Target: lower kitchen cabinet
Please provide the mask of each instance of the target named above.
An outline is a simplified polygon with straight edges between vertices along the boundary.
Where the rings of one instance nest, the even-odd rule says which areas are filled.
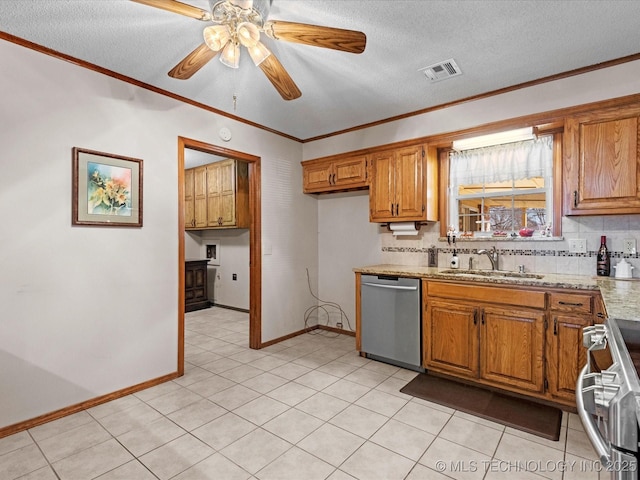
[[[555,398],[575,401],[575,388],[579,372],[586,363],[586,349],[576,347],[582,345],[582,329],[592,324],[589,318],[554,314],[552,318],[552,325],[547,331],[547,366],[548,390],[550,395]]]
[[[542,392],[544,385],[543,355],[544,343],[544,311],[495,307],[488,304],[470,304],[461,299],[454,302],[430,298],[425,302],[424,355],[424,366],[428,369],[481,381],[512,390]],[[455,296],[455,286],[451,292]]]
[[[208,260],[193,260],[185,262],[185,286],[184,290],[185,298],[185,312],[195,311],[206,308],[210,306],[207,294],[207,270]]]
[[[428,370],[570,406],[575,406],[575,386],[579,372],[586,362],[586,351],[582,345],[582,329],[594,323],[602,313],[600,294],[594,291],[568,291],[436,281],[423,279],[423,366]]]
[[[481,314],[480,327],[480,378],[498,384],[525,391],[542,392],[544,388],[544,371],[543,367],[544,347],[544,330],[545,312],[520,308],[516,309],[508,308],[484,307]]]
[[[597,308],[599,298],[587,294],[554,292],[550,294],[550,322],[546,337],[547,345],[547,368],[548,392],[554,398],[575,402],[575,387],[580,370],[586,363],[586,349],[582,347],[582,329],[587,326],[593,325],[595,319],[594,312]]]
[[[477,328],[478,307],[435,299],[426,302],[423,333],[424,341],[424,366],[429,369],[442,370],[464,377],[475,378],[478,373],[478,347],[479,339]]]

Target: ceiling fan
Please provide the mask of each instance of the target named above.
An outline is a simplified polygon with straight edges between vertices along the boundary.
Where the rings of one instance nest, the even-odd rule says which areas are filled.
[[[363,53],[366,43],[366,36],[363,32],[278,20],[266,21],[272,0],[209,0],[211,12],[176,0],[130,0],[132,1],[183,15],[214,24],[203,28],[204,43],[198,46],[173,68],[168,72],[169,76],[178,79],[188,79],[219,53],[221,62],[231,68],[239,68],[240,46],[244,46],[255,65],[260,68],[284,100],[292,100],[302,96],[299,89],[278,59],[260,40],[261,32],[272,39],[332,49],[352,53]]]

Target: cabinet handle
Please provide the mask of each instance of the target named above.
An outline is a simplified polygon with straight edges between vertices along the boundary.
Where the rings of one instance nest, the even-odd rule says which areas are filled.
[[[554,320],[553,334],[557,336],[558,332],[557,327],[557,320],[555,317]]]
[[[561,301],[557,302],[561,305],[566,306],[578,307],[582,307],[583,305],[583,303],[576,303]]]
[[[328,176],[328,182],[331,186],[331,179],[332,175],[330,173]]]
[[[485,314],[484,309],[481,314],[481,324],[484,325],[485,325]]]
[[[600,312],[595,315],[599,318],[605,318],[605,315],[602,313]]]
[[[399,214],[399,205],[400,204],[396,203],[396,216],[400,215]]]
[[[395,204],[391,203],[391,216],[394,216],[394,205]]]
[[[577,190],[574,190],[573,195],[574,204],[574,208],[577,208],[578,206],[578,194]]]
[[[336,175],[334,172],[333,176],[333,180],[331,181],[333,181],[333,185],[337,184],[336,183]]]
[[[473,324],[476,325],[477,325],[478,321],[477,316],[478,318],[478,310],[474,310],[474,315]]]

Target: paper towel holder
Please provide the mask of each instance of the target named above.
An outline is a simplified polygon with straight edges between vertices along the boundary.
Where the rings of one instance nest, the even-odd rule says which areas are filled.
[[[413,222],[390,222],[381,226],[387,226],[387,231],[391,232],[397,236],[417,236],[420,232],[420,226],[429,224],[426,222],[415,221]],[[410,227],[408,226],[412,223],[413,231],[408,228],[400,230],[392,230],[392,224],[402,224],[406,227]]]

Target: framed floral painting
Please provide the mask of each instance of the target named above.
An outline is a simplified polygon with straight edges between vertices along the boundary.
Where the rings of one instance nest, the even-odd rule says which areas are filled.
[[[83,225],[133,227],[142,227],[143,215],[142,189],[143,177],[143,160],[121,156],[74,147],[72,151],[73,169],[72,225]]]

